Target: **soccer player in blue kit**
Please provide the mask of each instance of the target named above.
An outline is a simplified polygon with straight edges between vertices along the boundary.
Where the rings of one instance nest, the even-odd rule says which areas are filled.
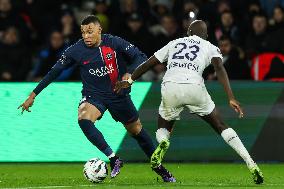
[[[114,120],[121,122],[128,131],[138,143],[149,159],[156,148],[146,130],[142,126],[138,116],[138,112],[134,106],[129,94],[130,90],[126,89],[118,94],[114,92],[115,83],[119,80],[127,80],[131,75],[135,68],[147,60],[146,56],[134,46],[128,42],[118,37],[107,34],[101,34],[102,28],[99,20],[95,15],[90,15],[82,20],[81,26],[82,38],[78,42],[66,49],[58,61],[31,93],[25,102],[17,108],[22,108],[22,113],[26,111],[30,112],[30,108],[33,104],[36,96],[53,81],[56,79],[63,70],[75,64],[80,68],[80,73],[83,85],[82,94],[83,97],[79,104],[78,115],[78,122],[83,132],[90,142],[94,145],[110,159],[111,177],[114,178],[120,173],[120,169],[123,165],[122,161],[113,151],[105,140],[103,135],[94,125],[95,121],[100,119],[105,111],[108,109]],[[153,169],[157,174],[161,176],[164,182],[175,182],[175,179],[170,172],[161,165]],[[127,64],[131,65],[127,68]]]

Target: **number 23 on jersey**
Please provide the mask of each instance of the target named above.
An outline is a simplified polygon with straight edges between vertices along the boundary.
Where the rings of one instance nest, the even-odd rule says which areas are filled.
[[[186,58],[186,59],[191,61],[195,60],[200,49],[199,46],[195,45],[188,46],[184,43],[178,43],[175,45],[175,49],[177,49],[177,52],[174,53],[172,57],[172,59],[182,59]],[[185,52],[185,53],[182,52],[186,51]]]

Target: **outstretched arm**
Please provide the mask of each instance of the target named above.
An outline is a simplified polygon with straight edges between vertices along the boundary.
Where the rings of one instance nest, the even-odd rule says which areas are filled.
[[[244,114],[239,102],[236,100],[232,91],[230,85],[227,73],[223,65],[221,58],[217,57],[213,57],[211,61],[212,65],[213,64],[215,71],[217,75],[218,80],[222,85],[223,86],[228,98],[230,106],[238,113],[240,118],[243,117]]]
[[[136,68],[129,79],[127,80],[120,81],[116,83],[115,88],[114,90],[118,92],[123,88],[128,88],[133,82],[134,81],[141,77],[143,74],[156,65],[160,63],[160,62],[155,56],[151,56],[148,60]]]

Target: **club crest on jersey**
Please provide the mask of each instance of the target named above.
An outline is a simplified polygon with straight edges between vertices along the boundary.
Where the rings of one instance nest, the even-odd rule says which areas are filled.
[[[106,59],[109,60],[113,59],[112,58],[112,54],[111,53],[107,53],[106,55]]]

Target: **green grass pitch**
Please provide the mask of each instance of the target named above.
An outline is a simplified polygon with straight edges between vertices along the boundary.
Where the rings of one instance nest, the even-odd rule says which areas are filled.
[[[265,183],[261,185],[256,185],[252,182],[251,175],[244,164],[235,164],[225,163],[227,164],[199,163],[173,163],[165,164],[168,169],[174,174],[177,180],[177,183],[163,183],[149,167],[149,164],[141,163],[126,163],[117,178],[113,179],[107,178],[103,183],[95,184],[90,183],[84,178],[82,173],[83,163],[0,163],[0,188],[19,188],[23,189],[58,188],[113,188],[117,189],[126,188],[144,188],[148,189],[157,188],[239,188],[284,188],[284,164],[261,164],[259,165],[263,172],[265,177]]]

